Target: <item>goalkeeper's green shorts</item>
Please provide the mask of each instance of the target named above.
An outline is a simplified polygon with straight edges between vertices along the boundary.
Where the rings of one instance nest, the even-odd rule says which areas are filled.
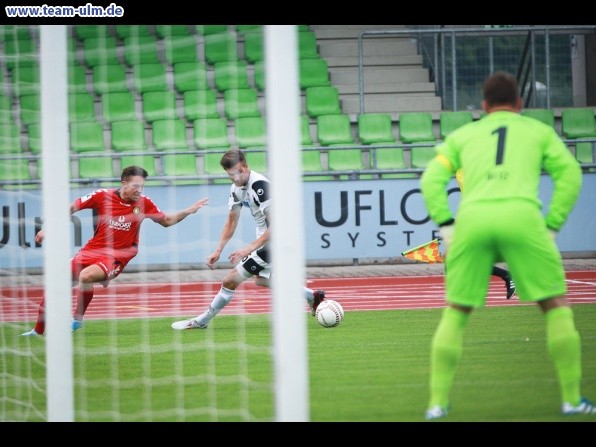
[[[445,260],[446,274],[446,302],[473,307],[484,306],[486,299],[493,265],[498,262],[505,261],[515,283],[519,300],[529,302],[564,295],[567,290],[565,279],[565,273],[560,253],[546,226],[544,217],[536,205],[524,200],[514,200],[486,203],[472,203],[460,208],[457,213],[453,240]]]

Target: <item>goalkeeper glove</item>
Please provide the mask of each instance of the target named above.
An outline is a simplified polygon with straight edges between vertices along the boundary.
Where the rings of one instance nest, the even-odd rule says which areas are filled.
[[[553,240],[556,240],[556,238],[558,234],[559,233],[555,230],[549,228],[548,231],[550,235]]]
[[[439,227],[439,234],[443,244],[445,248],[445,253],[447,253],[449,249],[449,247],[453,239],[454,225],[453,223],[448,223],[450,224],[446,224]]]

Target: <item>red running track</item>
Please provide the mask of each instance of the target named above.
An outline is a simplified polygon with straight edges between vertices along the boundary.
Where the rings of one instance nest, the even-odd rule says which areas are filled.
[[[107,288],[96,286],[94,298],[86,313],[87,319],[195,316],[206,308],[220,287],[220,282],[113,284]],[[437,308],[444,306],[444,292],[443,275],[423,276],[328,278],[313,279],[308,281],[308,287],[325,290],[327,298],[339,301],[346,311]],[[37,286],[23,287],[0,287],[0,322],[35,321],[44,288]],[[221,314],[271,313],[271,297],[270,290],[256,285],[250,280],[240,286],[230,304],[223,310]],[[573,271],[567,273],[568,293],[569,301],[574,304],[587,303],[596,303],[596,271]],[[516,296],[506,301],[504,284],[500,279],[492,278],[486,306],[521,305]]]

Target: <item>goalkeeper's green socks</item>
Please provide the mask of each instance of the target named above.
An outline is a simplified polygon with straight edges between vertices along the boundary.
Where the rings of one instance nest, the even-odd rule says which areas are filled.
[[[575,329],[573,313],[570,307],[565,306],[552,309],[545,313],[548,350],[553,361],[557,372],[561,391],[562,402],[566,402],[575,405],[579,405],[581,398],[580,388],[581,376],[581,342],[579,334]]]
[[[456,369],[462,353],[463,341],[463,333],[470,315],[450,307],[446,307],[444,311],[440,322],[436,330],[431,344],[430,395],[428,409],[438,405],[445,410],[449,404],[449,397],[453,382]]]

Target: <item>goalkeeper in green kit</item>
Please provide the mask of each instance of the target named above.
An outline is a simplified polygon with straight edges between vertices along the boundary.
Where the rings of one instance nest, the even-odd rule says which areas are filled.
[[[516,78],[508,73],[496,72],[484,81],[482,106],[488,115],[453,132],[436,148],[437,154],[427,167],[421,179],[422,194],[431,217],[437,224],[447,253],[445,282],[447,303],[431,343],[429,398],[425,419],[438,419],[448,415],[450,395],[457,366],[462,354],[464,331],[473,308],[484,306],[493,263],[506,262],[515,282],[520,303],[536,302],[545,316],[547,347],[557,373],[563,415],[596,414],[596,406],[581,395],[581,339],[575,327],[573,314],[565,296],[567,290],[563,265],[555,240],[556,235],[566,221],[576,202],[581,189],[582,175],[580,166],[553,128],[533,119],[519,114],[522,103]],[[465,178],[465,193],[461,197],[456,221],[449,207],[446,186],[460,168]],[[543,215],[538,194],[541,175],[543,169],[553,179],[553,192],[547,214]]]

